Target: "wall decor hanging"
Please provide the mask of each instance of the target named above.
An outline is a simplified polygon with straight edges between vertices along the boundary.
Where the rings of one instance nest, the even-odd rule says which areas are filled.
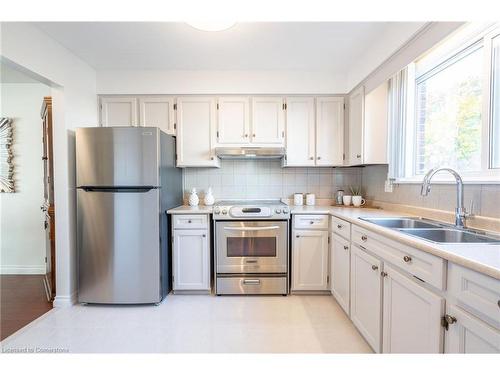
[[[11,149],[13,142],[13,132],[12,119],[3,117],[0,120],[0,192],[5,192],[10,193],[15,191],[14,186],[14,165],[12,161],[13,157],[12,149]]]

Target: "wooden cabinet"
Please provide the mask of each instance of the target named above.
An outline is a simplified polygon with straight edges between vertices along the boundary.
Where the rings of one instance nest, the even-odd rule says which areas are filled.
[[[100,100],[101,126],[107,127],[118,126],[137,126],[137,99],[134,97],[101,97]]]
[[[328,291],[328,232],[317,230],[294,230],[292,242],[292,291]]]
[[[310,97],[287,97],[286,102],[286,166],[335,166],[343,164],[343,149],[344,137],[343,133],[344,123],[344,99],[340,97],[320,97],[316,98]]]
[[[469,354],[472,353],[500,353],[500,331],[492,327],[453,304],[447,304],[447,316],[451,320],[445,335],[445,353],[451,353]]]
[[[219,160],[215,155],[216,133],[216,102],[214,98],[210,97],[179,97],[177,100],[177,166],[182,167],[219,167]]]
[[[443,330],[441,326],[441,318],[444,312],[444,298],[426,289],[385,263],[383,277],[383,353],[443,353]]]
[[[349,146],[348,159],[349,165],[356,165],[363,164],[363,135],[364,113],[364,87],[360,87],[349,95],[349,140],[348,144]]]
[[[282,97],[253,97],[251,110],[252,116],[252,123],[251,142],[258,144],[284,144],[284,103]]]
[[[352,246],[351,251],[351,274],[350,297],[351,305],[350,307],[351,319],[360,332],[375,352],[379,353],[381,349],[382,309],[382,286],[381,280],[382,262],[356,246]]]
[[[168,96],[157,96],[153,97],[139,97],[139,116],[140,120],[139,122],[140,126],[152,126],[157,127],[164,132],[171,135],[175,135],[175,116],[174,109],[175,101],[174,97]]]
[[[245,144],[250,142],[250,118],[249,99],[245,97],[228,96],[230,97],[220,97],[217,104],[218,110],[218,126],[217,143],[222,145],[233,144]]]
[[[344,142],[344,98],[338,97],[318,97],[316,100],[316,165],[321,166],[338,166],[343,164]]]
[[[347,240],[333,233],[331,235],[330,258],[331,292],[344,311],[349,315],[350,303],[350,242]]]
[[[286,102],[286,166],[312,166],[316,165],[316,136],[315,113],[315,105],[313,97],[287,97]]]
[[[172,259],[173,285],[174,292],[183,291],[210,291],[210,248],[209,233],[208,216],[199,214],[197,215],[172,215],[173,241]]]

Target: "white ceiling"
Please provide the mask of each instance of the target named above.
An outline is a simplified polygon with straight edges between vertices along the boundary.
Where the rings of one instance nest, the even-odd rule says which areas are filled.
[[[107,22],[71,23],[35,23],[43,31],[88,63],[97,70],[114,69],[207,70],[283,70],[322,71],[347,75],[353,63],[366,56],[368,50],[383,47],[385,41],[384,36],[396,34],[402,30],[410,34],[419,29],[423,23],[351,22],[339,22],[239,23],[227,30],[219,32],[202,32],[184,23]]]

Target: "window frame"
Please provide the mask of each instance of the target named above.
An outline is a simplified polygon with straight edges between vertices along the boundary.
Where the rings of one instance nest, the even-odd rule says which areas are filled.
[[[408,71],[407,94],[408,100],[406,104],[407,112],[404,135],[402,140],[405,144],[404,151],[400,161],[404,169],[403,175],[396,178],[394,183],[422,183],[423,175],[416,175],[416,145],[417,141],[416,134],[417,108],[416,101],[418,84],[451,66],[479,49],[483,48],[483,63],[481,125],[481,170],[472,172],[457,171],[462,175],[464,183],[473,184],[500,184],[500,167],[492,168],[493,156],[493,95],[493,39],[500,36],[500,24],[494,24],[475,33],[462,41],[461,45],[440,56],[422,72],[416,73],[416,63],[418,59],[407,67]],[[437,174],[434,181],[441,184],[454,183],[455,179],[447,174]],[[500,98],[500,92],[496,95]],[[500,80],[500,76],[495,78]]]

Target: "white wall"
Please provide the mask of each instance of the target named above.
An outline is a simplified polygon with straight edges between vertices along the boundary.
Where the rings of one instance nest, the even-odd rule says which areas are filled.
[[[337,75],[327,72],[275,71],[169,71],[147,70],[98,70],[97,75],[97,94],[275,94],[279,93],[310,94],[335,94],[347,92],[345,75]]]
[[[56,299],[53,305],[58,306],[69,304],[74,299],[76,288],[76,248],[75,244],[76,234],[75,222],[76,214],[74,128],[82,126],[94,126],[98,124],[96,91],[96,73],[90,66],[35,27],[25,23],[1,23],[1,55],[3,60],[24,68],[42,79],[52,83],[54,134],[54,170],[56,230]]]
[[[45,263],[44,259],[46,254],[45,233],[43,228],[44,216],[40,209],[43,202],[43,164],[41,159],[42,153],[42,129],[40,115],[40,110],[44,96],[50,95],[50,88],[42,84],[8,83],[1,85],[1,96],[0,117],[9,117],[13,119],[14,135],[14,143],[12,148],[14,156],[15,186],[15,193],[0,193],[0,238],[0,274],[45,274]]]

